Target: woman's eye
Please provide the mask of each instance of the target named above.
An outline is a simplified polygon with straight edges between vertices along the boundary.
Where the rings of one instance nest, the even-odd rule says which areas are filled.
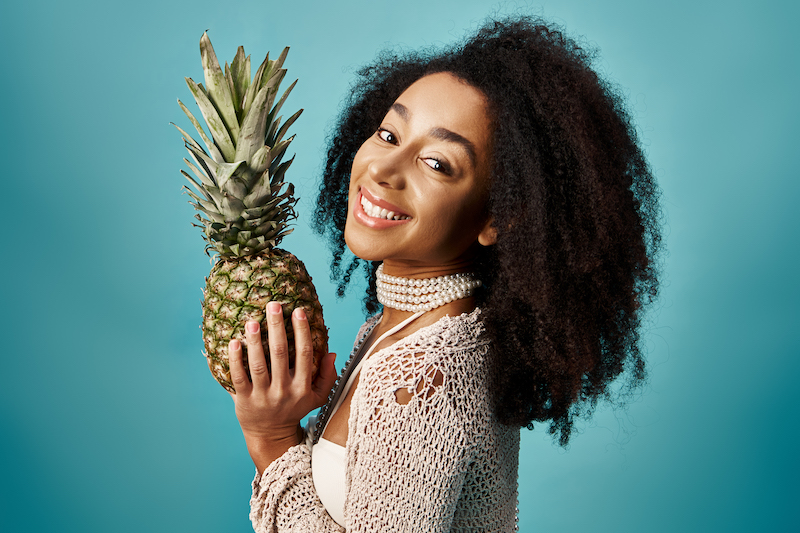
[[[434,170],[438,172],[449,173],[450,170],[446,163],[443,162],[434,158],[424,158],[424,162]]]
[[[392,144],[396,144],[397,140],[393,133],[385,129],[380,128],[377,132],[378,136],[384,141]]]

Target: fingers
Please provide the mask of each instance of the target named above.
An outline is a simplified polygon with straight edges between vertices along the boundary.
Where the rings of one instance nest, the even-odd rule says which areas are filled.
[[[288,385],[289,379],[288,354],[288,346],[281,305],[277,302],[269,302],[267,305],[267,315],[266,319],[268,330],[268,339],[270,354],[270,361],[272,376],[272,381],[280,387],[284,387]]]
[[[294,333],[295,349],[295,375],[303,384],[306,388],[312,381],[313,363],[313,344],[309,324],[305,312],[302,308],[298,307],[292,312],[292,324]]]
[[[244,368],[242,350],[240,341],[236,339],[232,339],[229,343],[228,350],[228,355],[232,385],[237,394],[241,393],[246,394],[251,390],[252,386]]]
[[[261,335],[259,322],[253,321],[248,321],[245,326],[245,337],[247,345],[248,361],[252,385],[256,387],[261,387],[269,385],[270,377],[261,341]]]
[[[312,385],[315,394],[318,399],[317,406],[321,406],[325,403],[330,392],[334,385],[337,376],[337,372],[335,366],[336,353],[328,353],[320,363],[320,372],[316,379]]]

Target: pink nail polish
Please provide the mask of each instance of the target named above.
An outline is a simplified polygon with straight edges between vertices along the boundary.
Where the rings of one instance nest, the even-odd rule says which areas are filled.
[[[249,333],[258,333],[259,331],[259,326],[258,322],[252,321],[248,321],[246,324],[246,328]]]
[[[281,305],[277,302],[269,302],[267,305],[267,311],[271,314],[278,314],[282,313]]]

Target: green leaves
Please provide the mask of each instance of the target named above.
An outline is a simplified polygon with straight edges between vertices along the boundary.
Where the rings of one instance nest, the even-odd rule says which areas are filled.
[[[251,61],[240,45],[232,61],[221,66],[206,32],[199,41],[205,86],[188,78],[184,78],[206,123],[202,125],[179,99],[179,105],[197,131],[202,145],[176,125],[184,140],[190,158],[184,160],[191,173],[180,170],[194,190],[184,186],[198,212],[196,217],[204,229],[208,247],[224,257],[232,254],[249,255],[277,245],[281,237],[289,233],[288,222],[295,218],[293,187],[282,180],[293,159],[282,161],[293,136],[283,139],[302,112],[301,108],[282,124],[279,113],[296,83],[292,83],[276,103],[279,87],[287,71],[282,68],[289,49],[285,48],[276,60],[270,60],[268,53],[251,80]]]
[[[243,122],[240,139],[235,155],[236,159],[251,159],[254,154],[265,144],[265,139],[267,120],[266,102],[270,89],[265,87],[258,92],[252,105]]]
[[[219,113],[201,86],[200,86],[190,78],[185,78],[188,86],[194,97],[196,102],[202,113],[208,127],[217,146],[222,153],[226,161],[232,162],[234,157],[235,151],[234,143]]]
[[[225,75],[222,71],[213,48],[206,32],[204,32],[200,42],[200,49],[208,97],[213,104],[221,117],[232,141],[236,144],[239,134],[239,125],[233,99],[233,92]]]
[[[241,122],[244,115],[243,106],[244,97],[250,85],[250,56],[245,56],[243,47],[239,46],[237,53],[229,68],[226,62],[225,69],[226,79],[228,80],[233,98],[234,107],[237,115],[237,119]]]

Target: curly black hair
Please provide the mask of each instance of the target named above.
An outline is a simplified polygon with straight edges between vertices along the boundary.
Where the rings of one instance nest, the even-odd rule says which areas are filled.
[[[631,391],[642,384],[646,375],[639,334],[644,306],[657,298],[661,243],[659,192],[619,90],[599,77],[592,67],[597,52],[566,36],[562,29],[534,17],[490,21],[465,41],[440,50],[401,54],[383,52],[375,63],[362,69],[330,139],[325,170],[315,213],[314,228],[333,245],[332,279],[339,281],[340,296],[361,264],[370,284],[364,301],[367,314],[379,310],[373,277],[377,264],[346,256],[344,238],[350,171],[358,147],[377,129],[392,103],[411,84],[427,74],[447,71],[480,90],[487,98],[493,122],[493,152],[488,208],[498,235],[496,245],[482,248],[475,269],[485,288],[477,294],[491,351],[492,393],[496,414],[502,423],[533,428],[533,422],[550,422],[549,431],[564,446],[569,440],[575,416],[590,416],[599,399],[615,400],[612,383],[622,374],[623,390]]]

